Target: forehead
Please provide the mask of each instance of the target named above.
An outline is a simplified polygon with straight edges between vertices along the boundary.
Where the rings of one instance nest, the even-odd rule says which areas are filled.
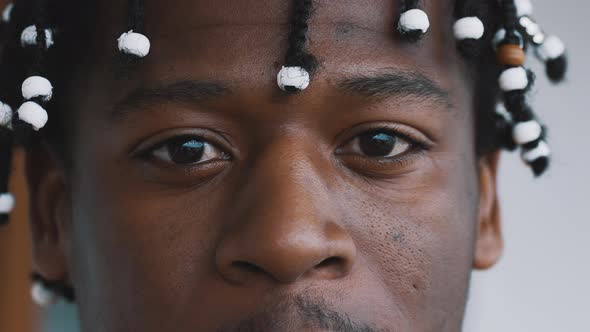
[[[287,0],[200,0],[196,1],[186,0],[156,1],[145,0],[145,20],[146,32],[152,43],[152,52],[146,60],[147,67],[180,68],[190,66],[203,72],[228,73],[243,71],[244,65],[273,72],[281,66],[286,51],[292,2]],[[388,0],[316,0],[310,23],[308,48],[323,64],[323,69],[329,69],[331,65],[353,69],[366,64],[376,67],[407,66],[427,68],[438,65],[445,65],[454,51],[454,43],[449,38],[451,11],[449,1],[437,1],[427,2],[426,9],[430,16],[432,26],[425,40],[416,45],[404,43],[399,40],[395,30],[398,16],[398,1]],[[107,33],[108,38],[98,38],[105,43],[100,47],[112,53],[116,52],[113,41],[123,30],[127,8],[126,1],[100,2],[103,21],[112,23],[103,25],[99,34]],[[196,68],[195,63],[207,63],[206,68]]]

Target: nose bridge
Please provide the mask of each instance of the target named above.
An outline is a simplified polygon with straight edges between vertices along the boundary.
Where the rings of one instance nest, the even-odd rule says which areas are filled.
[[[314,147],[306,146],[300,141],[283,137],[267,147],[252,164],[244,182],[237,195],[232,224],[223,236],[217,255],[217,261],[220,271],[231,278],[243,280],[244,274],[252,274],[253,270],[277,281],[288,282],[296,280],[307,272],[317,271],[316,267],[328,259],[334,261],[326,268],[322,268],[323,275],[331,278],[345,274],[355,254],[354,244],[345,229],[337,225],[337,210],[332,207],[323,167],[328,167]],[[239,269],[245,265],[249,265],[250,269]]]

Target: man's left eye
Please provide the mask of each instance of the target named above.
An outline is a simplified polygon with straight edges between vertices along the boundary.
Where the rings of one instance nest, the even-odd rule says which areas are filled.
[[[409,151],[413,148],[413,144],[407,140],[394,133],[382,130],[380,131],[371,131],[357,136],[339,149],[339,154],[353,154],[360,155],[371,158],[394,158],[403,154]]]
[[[169,164],[184,165],[188,165],[199,164],[218,159],[227,159],[227,155],[217,147],[201,138],[195,137],[178,137],[169,140],[161,144],[150,152],[150,157]]]

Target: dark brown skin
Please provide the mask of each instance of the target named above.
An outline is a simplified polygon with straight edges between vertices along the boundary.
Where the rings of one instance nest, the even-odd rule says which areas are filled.
[[[398,12],[393,1],[319,1],[310,25],[310,50],[322,62],[308,90],[292,97],[279,91],[275,79],[285,53],[289,14],[288,1],[271,0],[209,1],[148,1],[146,24],[153,47],[148,59],[125,80],[113,80],[105,68],[115,53],[114,40],[123,29],[113,22],[123,22],[124,4],[104,1],[99,34],[94,68],[90,68],[71,91],[78,131],[73,148],[73,170],[66,170],[50,152],[32,151],[28,154],[36,269],[49,280],[65,280],[75,288],[83,331],[416,331],[460,331],[471,270],[493,266],[502,250],[495,184],[498,153],[479,157],[475,154],[474,113],[466,70],[449,35],[451,5],[445,1],[428,1],[432,26],[427,38],[416,46],[398,42],[392,29]],[[376,99],[342,89],[341,81],[359,76],[419,72],[449,94],[423,96],[394,93]],[[147,149],[178,136],[200,136],[211,144],[209,159],[197,164],[178,165],[157,157],[145,157]],[[205,100],[142,98],[124,99],[134,91],[186,80],[224,84],[230,92]],[[398,131],[398,156],[370,157],[358,149],[358,136],[368,131]],[[425,147],[408,142],[406,135]]]

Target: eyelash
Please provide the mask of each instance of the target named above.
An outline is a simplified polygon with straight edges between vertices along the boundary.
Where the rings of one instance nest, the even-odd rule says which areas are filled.
[[[424,138],[419,138],[415,135],[408,133],[404,132],[400,126],[392,125],[390,126],[384,126],[378,127],[368,131],[371,132],[378,132],[382,131],[388,134],[401,138],[405,140],[413,146],[413,149],[416,148],[427,151],[432,148],[432,144],[425,142]]]
[[[163,140],[158,143],[150,145],[142,149],[135,154],[136,158],[145,162],[154,162],[157,157],[153,154],[161,148],[165,148],[169,144],[177,140],[184,140],[182,139],[201,141],[206,143],[221,151],[226,158],[223,158],[223,160],[232,160],[232,155],[222,145],[204,135],[192,134],[180,134],[175,136],[169,137]],[[194,168],[206,163],[205,161],[201,163],[187,164],[184,165],[180,164],[175,164],[174,167]]]

